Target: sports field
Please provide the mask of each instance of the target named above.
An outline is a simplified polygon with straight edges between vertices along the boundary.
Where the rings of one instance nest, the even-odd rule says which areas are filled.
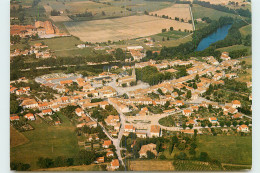
[[[174,166],[172,165],[172,161],[168,161],[152,160],[137,160],[133,161],[130,161],[130,165],[129,166],[131,171],[172,171],[174,170]]]
[[[70,33],[71,34],[78,37],[83,41],[94,42],[106,42],[109,40],[114,41],[131,39],[135,38],[148,36],[160,33],[164,28],[168,29],[172,27],[176,30],[192,30],[192,25],[188,23],[178,22],[178,21],[160,18],[146,15],[140,16],[132,16],[113,19],[96,20],[92,21],[74,22],[65,22],[65,25]]]
[[[153,11],[155,12],[149,13],[154,15],[156,14],[161,17],[163,15],[170,17],[171,19],[175,19],[175,17],[177,17],[181,20],[182,18],[185,22],[189,22],[187,21],[191,20],[190,10],[189,9],[189,5],[187,4],[175,4],[170,7],[162,9],[158,11]]]
[[[62,120],[62,124],[57,126],[50,126],[45,123],[41,121],[36,120],[36,122],[31,122],[31,125],[36,129],[34,130],[21,133],[30,140],[28,143],[12,148],[10,155],[11,162],[13,161],[25,163],[29,163],[32,169],[38,169],[36,163],[39,157],[45,157],[54,158],[58,156],[72,157],[76,155],[79,149],[77,142],[77,138],[75,132],[74,133],[75,128],[73,124],[69,120],[69,119],[62,115],[59,116]]]

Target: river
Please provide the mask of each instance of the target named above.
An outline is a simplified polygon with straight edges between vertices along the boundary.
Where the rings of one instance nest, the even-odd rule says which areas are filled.
[[[226,37],[231,26],[232,25],[225,25],[219,28],[213,33],[202,39],[199,44],[196,50],[197,51],[202,51],[207,48],[213,43],[218,42],[216,41],[222,40]]]

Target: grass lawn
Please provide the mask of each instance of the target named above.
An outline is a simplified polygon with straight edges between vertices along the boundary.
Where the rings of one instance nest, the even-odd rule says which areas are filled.
[[[10,146],[11,148],[14,147],[25,144],[26,143],[30,141],[21,133],[16,130],[16,129],[11,126],[10,129]]]
[[[222,16],[238,17],[237,15],[229,13],[222,12],[214,9],[210,8],[203,7],[197,4],[193,4],[192,10],[194,19],[202,18],[204,17],[208,17],[213,20],[217,20]]]
[[[62,167],[50,168],[44,169],[40,169],[34,171],[102,171],[101,167],[100,166],[100,165],[93,164],[91,165],[82,165],[76,166]]]
[[[197,139],[197,144],[198,146],[197,153],[203,152],[207,152],[212,159],[216,159],[220,161],[221,163],[238,164],[251,165],[252,163],[252,136],[208,136],[202,135],[204,136],[198,136]]]
[[[250,24],[248,25],[247,25],[239,29],[241,34],[242,34],[243,37],[247,36],[248,34],[252,34],[252,25]]]
[[[62,124],[57,126],[50,126],[43,122],[38,122],[36,119],[36,122],[31,122],[31,125],[36,129],[31,131],[21,133],[31,141],[26,144],[11,148],[10,157],[11,155],[11,161],[15,161],[19,162],[28,163],[30,164],[32,169],[38,169],[36,163],[39,157],[45,157],[54,158],[60,156],[73,157],[79,151],[79,147],[78,147],[76,134],[74,133],[75,127],[69,120],[68,118],[60,114],[60,118],[62,119]]]
[[[172,161],[168,161],[154,160],[137,160],[133,161],[130,161],[130,169],[128,170],[135,171],[170,171],[174,170],[174,166],[172,165]]]

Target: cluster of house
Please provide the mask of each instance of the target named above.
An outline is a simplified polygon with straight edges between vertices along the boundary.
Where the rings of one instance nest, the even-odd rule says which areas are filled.
[[[41,44],[43,43],[36,43],[32,46],[31,46],[30,50],[25,50],[21,51],[20,49],[15,49],[15,51],[10,54],[10,57],[14,57],[16,56],[23,55],[25,56],[35,54],[36,58],[50,58],[51,56],[50,49],[45,49],[49,47],[46,45]]]
[[[15,94],[19,96],[25,94],[25,95],[29,95],[30,87],[22,87],[19,89],[11,85],[10,86],[10,93]]]
[[[49,21],[36,21],[34,25],[11,25],[10,28],[10,34],[13,35],[18,35],[23,38],[29,36],[35,35],[37,34],[42,38],[48,38],[58,36],[64,36],[64,34],[60,32],[58,28]]]

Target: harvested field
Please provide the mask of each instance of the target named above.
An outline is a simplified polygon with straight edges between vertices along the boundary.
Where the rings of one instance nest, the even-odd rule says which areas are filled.
[[[60,22],[71,21],[71,19],[67,16],[50,16],[51,17],[49,18],[55,22]]]
[[[177,17],[181,20],[182,19],[186,22],[187,22],[192,19],[191,18],[189,7],[189,4],[174,4],[173,6],[166,8],[163,9],[158,11],[153,11],[155,12],[149,13],[154,15],[156,14],[161,17],[163,15],[170,17],[171,19],[175,19],[175,17]]]
[[[10,127],[10,146],[11,148],[14,147],[25,144],[26,143],[30,141],[23,135],[23,134],[19,132],[15,129],[12,127]]]
[[[130,161],[130,170],[133,171],[170,171],[174,170],[174,166],[173,166],[171,161],[167,161],[151,160],[141,160],[139,161]]]
[[[94,42],[105,42],[109,40],[114,41],[130,39],[141,37],[144,37],[157,34],[161,32],[164,28],[168,29],[172,27],[176,30],[192,30],[192,25],[188,23],[179,22],[174,20],[160,18],[146,15],[140,16],[132,16],[113,19],[96,20],[92,21],[74,22],[66,22],[64,23],[70,33],[71,34],[78,37],[83,41]]]

